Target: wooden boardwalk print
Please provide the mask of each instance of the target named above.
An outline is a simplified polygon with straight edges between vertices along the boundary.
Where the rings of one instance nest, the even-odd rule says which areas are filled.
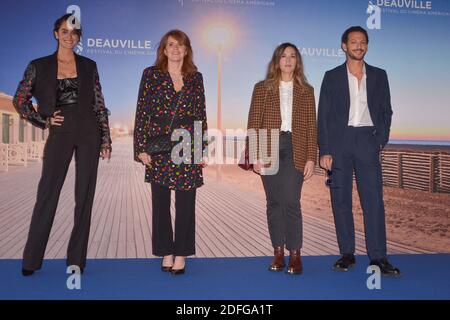
[[[132,138],[118,138],[113,145],[113,157],[109,163],[101,161],[99,170],[88,252],[88,258],[151,258],[151,201],[150,186],[143,181],[143,166],[132,160]],[[272,250],[268,234],[265,210],[265,199],[257,195],[243,195],[233,189],[232,185],[215,180],[214,169],[208,167],[205,171],[205,185],[198,190],[197,199],[196,229],[197,257],[243,257],[272,255]],[[33,163],[25,167],[11,167],[9,172],[0,173],[0,259],[20,259],[27,235],[41,170],[41,163]],[[46,252],[46,259],[64,258],[73,222],[75,166],[72,161],[60,198],[58,208]],[[323,255],[338,254],[334,225],[303,212],[304,245],[302,255]],[[426,253],[426,251],[396,243],[388,242],[388,253]],[[364,233],[356,232],[357,254],[365,253]],[[172,211],[175,205],[172,198]]]

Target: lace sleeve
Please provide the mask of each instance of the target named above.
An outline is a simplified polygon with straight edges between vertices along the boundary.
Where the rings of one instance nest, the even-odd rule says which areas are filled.
[[[94,107],[93,109],[96,116],[98,125],[99,125],[101,136],[101,149],[107,149],[112,150],[111,145],[112,141],[111,141],[109,125],[108,115],[110,115],[110,112],[105,106],[104,98],[102,93],[102,89],[100,83],[97,67],[95,67],[94,74]]]
[[[23,118],[35,126],[43,129],[47,129],[47,123],[45,119],[34,109],[31,99],[32,99],[34,87],[36,79],[36,70],[34,65],[30,63],[27,67],[24,74],[23,78],[19,84],[13,100],[13,104],[16,110],[20,115]]]

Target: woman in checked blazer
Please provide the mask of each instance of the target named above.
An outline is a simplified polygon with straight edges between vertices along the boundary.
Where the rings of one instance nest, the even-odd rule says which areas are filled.
[[[250,161],[254,163],[254,171],[261,175],[266,197],[268,226],[272,244],[274,248],[274,257],[269,267],[269,271],[281,271],[285,269],[284,248],[289,249],[290,257],[287,272],[291,274],[302,274],[302,267],[300,251],[302,246],[302,222],[300,202],[300,198],[303,181],[311,178],[313,174],[317,155],[317,138],[314,90],[308,83],[304,74],[302,59],[299,50],[292,43],[283,43],[276,48],[268,68],[266,79],[256,84],[253,92],[247,127],[250,140],[249,151]]]

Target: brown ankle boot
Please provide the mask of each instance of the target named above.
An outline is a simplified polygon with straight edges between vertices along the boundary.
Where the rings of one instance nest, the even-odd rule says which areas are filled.
[[[301,259],[301,255],[300,250],[290,250],[289,264],[287,269],[287,273],[292,274],[301,274],[303,270],[302,265]]]
[[[285,268],[284,253],[284,247],[275,247],[274,250],[274,256],[269,268],[270,271],[281,271]]]

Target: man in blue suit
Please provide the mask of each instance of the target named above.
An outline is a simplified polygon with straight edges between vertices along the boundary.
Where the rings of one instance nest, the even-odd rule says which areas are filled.
[[[337,238],[342,257],[333,264],[333,270],[346,271],[355,264],[355,237],[352,202],[353,171],[355,174],[357,187],[364,215],[366,246],[371,265],[378,265],[383,275],[400,276],[400,271],[388,262],[386,252],[386,239],[385,216],[383,197],[382,174],[380,159],[380,152],[388,142],[392,115],[389,86],[386,71],[369,65],[364,60],[369,41],[367,31],[360,26],[348,28],[342,36],[342,48],[346,54],[346,63],[325,73],[320,94],[318,117],[318,135],[321,167],[327,169]]]

